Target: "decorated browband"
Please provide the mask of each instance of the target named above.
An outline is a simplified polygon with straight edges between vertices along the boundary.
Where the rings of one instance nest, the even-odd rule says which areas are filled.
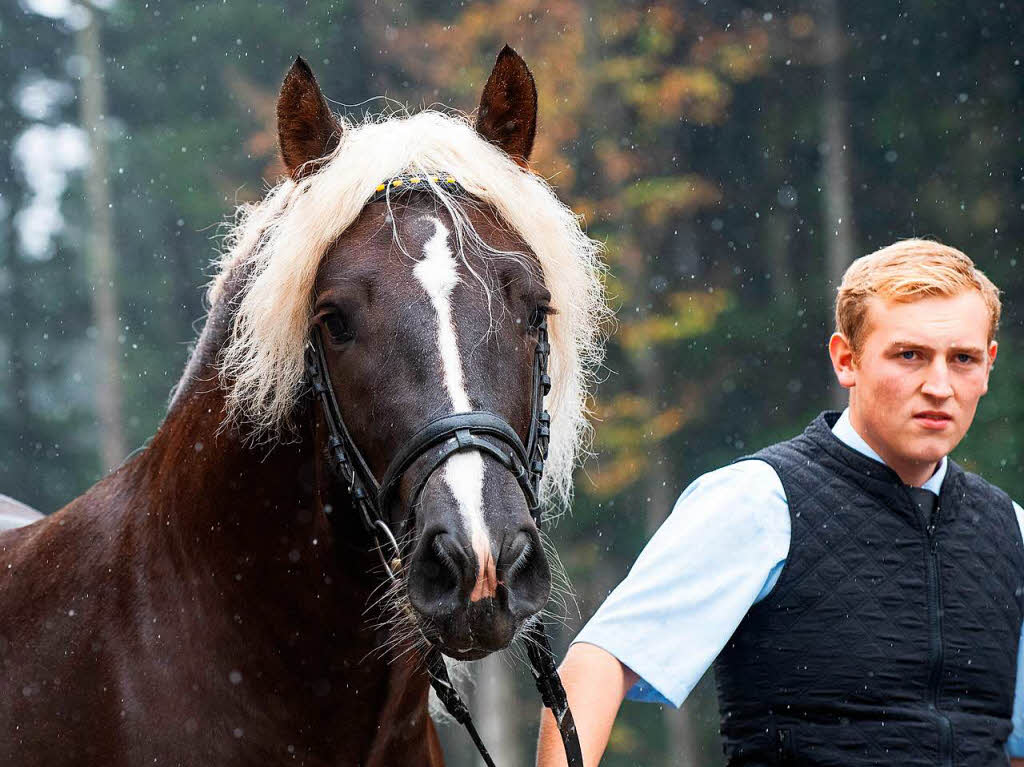
[[[399,192],[420,190],[426,191],[440,187],[450,191],[457,191],[461,188],[456,179],[448,175],[440,175],[418,176],[414,175],[396,177],[378,185],[373,195],[367,202],[376,202],[385,200]]]

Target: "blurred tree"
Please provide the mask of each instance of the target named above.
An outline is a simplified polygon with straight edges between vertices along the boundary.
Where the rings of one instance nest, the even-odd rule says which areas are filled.
[[[118,338],[120,331],[117,313],[116,256],[113,240],[113,216],[109,182],[109,164],[107,147],[106,94],[101,36],[102,13],[89,3],[78,5],[82,18],[75,34],[77,51],[83,62],[80,93],[78,99],[81,124],[89,139],[89,158],[86,170],[86,200],[88,216],[87,257],[98,349],[98,368],[95,384],[102,462],[105,472],[114,469],[126,455],[121,419],[121,381]]]
[[[825,286],[826,295],[833,296],[841,282],[846,269],[856,256],[856,247],[850,173],[850,148],[847,104],[844,91],[844,62],[846,45],[838,2],[834,0],[822,0],[820,13],[821,17],[820,52],[824,74],[821,106],[824,162],[822,166],[822,182],[825,192],[825,220],[824,224],[826,257]],[[831,387],[834,407],[842,408],[848,395],[834,382]]]

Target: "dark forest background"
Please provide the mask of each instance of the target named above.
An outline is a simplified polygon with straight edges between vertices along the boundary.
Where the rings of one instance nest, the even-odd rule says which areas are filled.
[[[842,402],[825,355],[837,278],[852,259],[902,237],[929,235],[967,251],[1004,291],[1005,315],[992,387],[955,458],[1024,501],[1021,426],[1024,421],[1024,280],[1020,263],[1024,224],[1022,4],[989,0],[961,3],[922,0],[798,1],[780,4],[721,0],[651,3],[593,0],[380,3],[373,0],[159,2],[10,0],[0,4],[0,379],[0,491],[52,512],[80,493],[155,431],[204,317],[203,294],[221,223],[238,203],[258,198],[279,173],[273,108],[279,82],[296,54],[307,57],[336,110],[360,115],[404,104],[473,109],[498,48],[507,41],[527,59],[539,84],[540,120],[534,163],[607,246],[608,290],[618,318],[598,391],[595,455],[578,474],[575,509],[551,534],[576,587],[579,613],[571,612],[557,642],[559,651],[618,581],[685,486],[701,473],[798,431],[819,411]],[[720,765],[713,681],[707,677],[680,712],[627,703],[604,765]],[[530,763],[538,703],[525,667],[498,659],[477,664],[471,698],[501,764]],[[445,729],[449,762],[457,767],[475,763],[464,734]]]

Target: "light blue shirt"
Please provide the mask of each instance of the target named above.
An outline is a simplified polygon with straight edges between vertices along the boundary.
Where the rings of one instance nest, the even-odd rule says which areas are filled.
[[[751,606],[765,598],[776,585],[790,548],[791,526],[785,490],[775,470],[766,462],[754,460],[732,464],[699,477],[683,492],[670,515],[647,544],[630,571],[573,641],[597,645],[612,654],[641,678],[626,697],[680,706],[733,634]],[[1024,641],[1019,645],[1013,721],[1014,728],[1008,743],[1011,756],[1024,756]],[[854,429],[845,410],[831,431],[849,447],[877,461],[885,463]],[[931,478],[921,486],[937,495],[949,466],[945,457]],[[1024,510],[1014,502],[1018,523],[1024,536]]]

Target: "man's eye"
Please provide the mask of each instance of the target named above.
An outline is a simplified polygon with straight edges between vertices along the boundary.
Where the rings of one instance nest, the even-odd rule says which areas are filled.
[[[336,344],[343,344],[351,341],[354,337],[354,333],[347,325],[341,316],[337,314],[330,314],[322,320],[324,326],[330,335],[332,341]]]
[[[968,354],[964,353],[960,353],[956,355],[956,361],[962,364],[968,364],[974,361],[974,357]]]
[[[905,350],[900,353],[900,358],[907,360],[912,360],[916,358],[917,354],[914,350]]]

